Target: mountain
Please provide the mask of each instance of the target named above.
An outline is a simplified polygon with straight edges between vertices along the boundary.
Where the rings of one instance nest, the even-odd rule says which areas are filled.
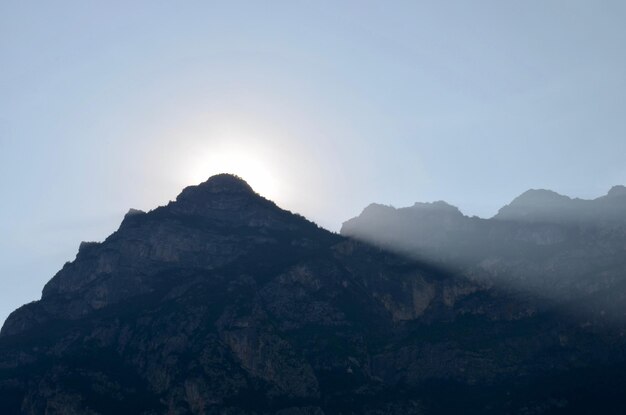
[[[507,289],[448,267],[327,231],[257,195],[240,177],[220,174],[199,185],[185,188],[175,201],[146,213],[131,209],[116,232],[100,243],[82,243],[75,259],[67,264],[45,285],[41,299],[12,312],[0,331],[0,414],[36,414],[424,414],[473,413],[477,414],[618,413],[626,408],[626,344],[623,326],[608,313],[575,312],[567,303],[555,303]],[[443,203],[415,205],[416,216],[426,218],[423,228],[429,231],[440,225],[453,229],[467,221],[457,209]],[[395,211],[376,204],[366,209],[373,219]]]
[[[606,195],[593,200],[573,199],[549,190],[529,190],[515,199],[508,205],[503,207],[494,218],[500,220],[525,221],[529,222],[570,223],[598,225],[599,224],[626,223],[626,186],[614,186]]]
[[[418,203],[410,207],[396,209],[388,206],[370,205],[359,216],[344,222],[341,231],[342,235],[363,241],[443,267],[472,279],[511,290],[560,301],[569,301],[603,291],[612,296],[614,287],[626,282],[626,187],[616,185],[606,195],[593,200],[572,199],[548,190],[529,190],[516,198],[490,219],[465,216],[456,208],[444,202]]]

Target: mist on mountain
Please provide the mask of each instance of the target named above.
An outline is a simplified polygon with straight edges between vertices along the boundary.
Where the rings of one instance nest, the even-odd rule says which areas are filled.
[[[360,215],[345,222],[340,233],[444,268],[452,272],[514,292],[561,303],[596,296],[593,309],[607,314],[611,308],[611,316],[625,320],[626,315],[611,298],[626,287],[626,257],[623,250],[626,245],[626,186],[615,186],[604,196],[591,200],[573,199],[548,190],[529,190],[513,200],[490,219],[465,216],[455,207],[441,201],[432,203],[415,203],[412,207],[400,208],[373,204],[365,208]],[[588,301],[576,308],[592,307]]]

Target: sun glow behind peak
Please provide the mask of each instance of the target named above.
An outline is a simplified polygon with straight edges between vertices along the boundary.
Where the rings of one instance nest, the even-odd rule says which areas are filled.
[[[230,173],[241,177],[258,193],[267,198],[276,201],[281,199],[281,189],[280,182],[275,171],[271,168],[272,164],[259,153],[255,152],[250,149],[239,148],[241,149],[220,149],[212,152],[208,152],[204,155],[196,156],[190,167],[189,172],[188,183],[198,184],[205,181],[211,176],[222,173]]]

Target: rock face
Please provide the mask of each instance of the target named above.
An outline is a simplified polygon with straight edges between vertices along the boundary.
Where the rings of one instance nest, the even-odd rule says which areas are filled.
[[[42,298],[13,312],[0,332],[0,414],[315,414],[558,413],[591,412],[618,413],[624,406],[626,351],[621,324],[610,318],[611,310],[591,315],[502,288],[485,279],[452,273],[438,266],[331,233],[257,195],[244,181],[232,175],[219,175],[198,186],[186,188],[174,202],[149,212],[130,211],[118,230],[101,243],[82,243],[75,261],[66,264],[44,288]],[[452,230],[466,219],[457,209],[443,203],[418,206],[430,220],[423,229],[430,230],[431,220]],[[386,207],[368,207],[374,217]],[[560,238],[551,234],[539,238],[549,242]],[[613,290],[616,305],[623,291]]]

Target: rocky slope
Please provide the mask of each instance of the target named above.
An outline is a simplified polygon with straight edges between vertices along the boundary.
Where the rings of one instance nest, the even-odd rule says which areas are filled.
[[[622,326],[600,313],[592,315],[497,287],[489,281],[477,279],[325,231],[300,216],[285,211],[255,193],[244,181],[232,175],[219,175],[198,186],[186,188],[173,203],[146,213],[131,210],[115,233],[101,243],[82,243],[75,260],[66,264],[43,289],[42,299],[16,310],[5,323],[0,336],[0,412],[36,414],[370,414],[511,413],[528,414],[594,412],[615,413],[624,408],[626,349]],[[446,223],[458,220],[459,212],[444,205],[433,208],[445,211]]]

